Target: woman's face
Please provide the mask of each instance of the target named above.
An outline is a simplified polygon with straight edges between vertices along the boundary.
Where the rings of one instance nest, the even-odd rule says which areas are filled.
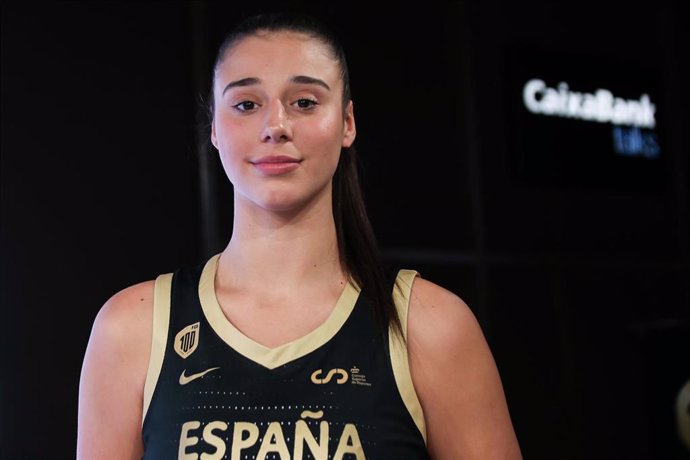
[[[322,199],[330,203],[332,178],[338,163],[341,147],[350,147],[355,137],[355,125],[351,101],[343,111],[341,71],[338,62],[331,56],[329,48],[320,41],[303,34],[291,32],[274,32],[244,38],[227,51],[224,59],[216,70],[214,88],[214,119],[212,125],[212,141],[218,150],[225,170],[234,187],[236,205],[249,205],[272,211],[296,210]]]

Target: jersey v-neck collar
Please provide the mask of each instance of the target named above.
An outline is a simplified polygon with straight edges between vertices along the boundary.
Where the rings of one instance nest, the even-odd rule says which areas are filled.
[[[340,329],[349,317],[355,305],[359,295],[359,289],[351,280],[347,283],[328,318],[312,331],[297,339],[282,345],[272,348],[267,347],[251,339],[234,326],[225,316],[216,297],[214,281],[220,254],[216,254],[208,260],[202,271],[199,283],[198,293],[203,312],[208,322],[219,337],[231,347],[245,357],[269,369],[273,369],[304,356],[319,348],[330,340]]]

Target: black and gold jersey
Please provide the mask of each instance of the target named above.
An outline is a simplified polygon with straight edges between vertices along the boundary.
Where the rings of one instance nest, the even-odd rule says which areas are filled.
[[[217,254],[204,264],[159,276],[155,285],[153,343],[145,389],[142,433],[146,459],[160,459],[303,460],[386,460],[427,459],[424,418],[412,384],[404,341],[393,333],[383,336],[367,304],[368,300],[353,283],[347,284],[327,320],[307,335],[277,348],[268,348],[243,335],[224,315],[215,296],[214,281],[218,258]],[[405,330],[411,284],[417,272],[402,269],[397,275],[392,293]]]

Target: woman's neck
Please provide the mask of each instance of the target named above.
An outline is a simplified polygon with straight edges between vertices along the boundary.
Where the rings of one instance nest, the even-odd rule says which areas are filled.
[[[334,220],[331,208],[322,209],[294,216],[275,213],[246,213],[236,210],[232,238],[220,258],[218,273],[225,283],[247,289],[265,289],[269,287],[273,289],[294,289],[296,280],[303,284],[340,283],[348,277],[341,266]]]

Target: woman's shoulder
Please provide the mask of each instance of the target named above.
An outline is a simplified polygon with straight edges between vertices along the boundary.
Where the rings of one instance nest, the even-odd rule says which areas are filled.
[[[153,302],[155,286],[155,280],[148,280],[132,285],[120,290],[107,299],[98,312],[93,323],[85,358],[86,362],[97,367],[107,362],[110,368],[116,363],[122,368],[118,371],[138,376],[145,375],[151,343],[153,320]]]
[[[125,334],[128,341],[135,339],[132,334],[137,331],[146,338],[150,336],[153,319],[154,300],[157,291],[161,296],[166,290],[170,291],[173,278],[180,274],[182,280],[198,275],[210,259],[214,259],[217,255],[205,261],[181,265],[173,271],[164,271],[154,278],[136,283],[125,287],[111,295],[100,308],[94,322],[94,327],[106,328],[106,332],[114,334]]]
[[[408,319],[408,333],[418,340],[420,339],[428,345],[446,346],[457,345],[458,341],[477,340],[484,340],[479,324],[473,311],[463,299],[456,293],[443,286],[417,275],[411,289]]]
[[[444,373],[455,373],[456,378],[461,380],[467,377],[464,373],[469,363],[476,364],[481,362],[483,366],[493,366],[493,359],[484,332],[474,312],[461,296],[445,287],[417,275],[412,286],[410,298],[407,324],[408,350],[413,368],[423,368],[427,377],[438,373],[440,379]],[[435,387],[433,379],[429,382],[431,387]]]
[[[147,280],[124,288],[120,290],[107,299],[98,312],[95,323],[117,330],[121,329],[130,330],[135,327],[152,314],[155,284],[155,280]]]
[[[153,316],[153,304],[155,284],[155,280],[148,280],[123,288],[108,298],[100,308],[93,322],[89,347],[98,349],[102,353],[111,353],[135,357],[143,355],[142,351],[149,347],[152,334]]]

